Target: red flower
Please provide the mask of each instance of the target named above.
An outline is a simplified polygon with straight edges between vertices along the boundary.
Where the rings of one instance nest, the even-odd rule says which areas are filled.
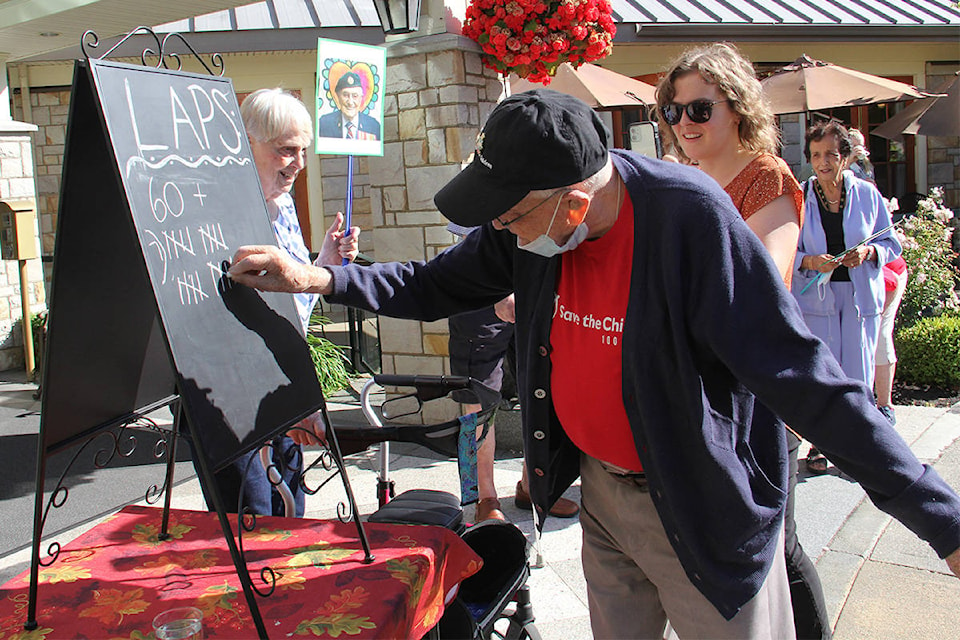
[[[601,59],[610,53],[615,29],[609,0],[470,0],[462,33],[478,42],[482,50],[482,60],[487,67],[504,74],[512,72],[533,82],[549,83],[558,66],[565,61],[575,66]]]

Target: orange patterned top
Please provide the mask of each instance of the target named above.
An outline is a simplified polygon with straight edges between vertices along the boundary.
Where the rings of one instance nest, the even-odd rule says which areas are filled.
[[[794,201],[798,225],[803,226],[803,195],[801,187],[786,163],[780,157],[767,153],[763,153],[749,163],[725,188],[744,220],[748,218],[781,195],[791,195]],[[787,276],[786,283],[789,289],[791,272]]]

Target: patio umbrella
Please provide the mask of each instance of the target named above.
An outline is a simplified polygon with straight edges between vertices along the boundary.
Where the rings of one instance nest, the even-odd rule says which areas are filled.
[[[803,55],[793,63],[784,67],[760,82],[775,114],[795,113],[841,107],[852,107],[870,104],[927,97],[932,95],[913,86],[818,60]]]
[[[871,131],[871,134],[886,138],[903,142],[903,135],[952,136],[960,136],[960,83],[957,72],[939,91],[946,95],[917,100]]]
[[[586,63],[575,69],[568,63],[564,63],[559,66],[555,76],[547,88],[577,97],[595,109],[613,108],[627,106],[651,106],[655,104],[655,87],[651,85],[590,63]],[[534,83],[511,76],[510,81],[511,94],[544,87],[538,83]]]

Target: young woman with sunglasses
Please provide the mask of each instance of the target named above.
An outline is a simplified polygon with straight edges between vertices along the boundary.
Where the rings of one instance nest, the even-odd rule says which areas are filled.
[[[681,54],[661,80],[657,90],[658,115],[663,138],[685,162],[693,164],[725,188],[747,224],[764,243],[789,288],[803,215],[803,196],[799,185],[784,161],[775,155],[780,140],[773,114],[764,100],[761,86],[750,63],[731,44],[719,43],[690,49]],[[832,633],[816,568],[799,543],[794,516],[795,492],[800,439],[788,429],[789,465],[789,491],[785,514],[785,553],[797,639],[830,638]]]

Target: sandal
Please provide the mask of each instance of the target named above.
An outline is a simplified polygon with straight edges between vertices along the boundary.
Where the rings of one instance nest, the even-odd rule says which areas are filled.
[[[560,497],[549,510],[549,515],[561,518],[571,518],[577,516],[580,510],[579,505],[571,500]],[[523,489],[522,482],[518,482],[514,502],[516,507],[522,510],[528,511],[532,511],[533,507],[529,494]]]
[[[818,449],[811,447],[811,448],[806,458],[807,471],[815,475],[822,475],[827,473],[828,465],[828,460]]]

